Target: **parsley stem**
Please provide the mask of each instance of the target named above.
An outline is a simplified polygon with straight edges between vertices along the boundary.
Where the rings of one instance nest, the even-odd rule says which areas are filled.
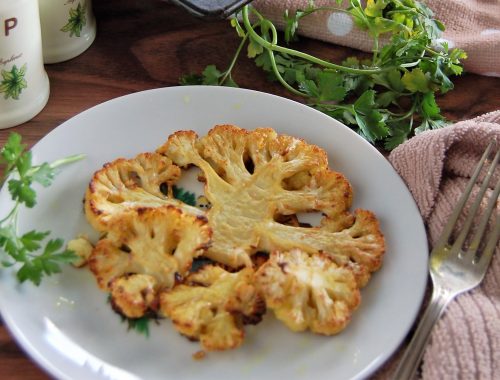
[[[65,158],[56,160],[52,162],[49,166],[53,169],[57,168],[57,167],[75,162],[80,160],[84,158],[86,156],[83,154],[76,154],[78,155],[74,155],[66,157]]]
[[[319,109],[322,109],[330,111],[341,110],[347,111],[353,115],[355,114],[355,111],[352,104],[335,104],[315,103],[310,103],[309,106],[313,106]]]
[[[308,61],[322,66],[328,68],[355,74],[359,74],[370,75],[392,70],[392,67],[384,68],[362,69],[351,68],[329,62],[302,52],[284,47],[268,41],[263,38],[255,31],[250,22],[248,12],[248,4],[242,8],[242,16],[245,27],[251,38],[265,49],[278,52],[292,56],[299,57]]]
[[[296,89],[287,82],[282,76],[278,69],[273,51],[267,48],[267,53],[271,62],[271,67],[272,65],[273,72],[278,80],[287,90],[296,95],[305,97],[309,97],[308,95]],[[275,44],[277,43],[277,31],[274,25],[268,20],[261,20],[265,23],[262,25],[270,28],[272,36],[272,43]]]
[[[48,165],[51,169],[55,169],[59,167],[60,166],[72,163],[80,160],[84,158],[86,156],[83,154],[77,154],[79,155],[74,155],[66,157],[67,158],[59,159],[54,161]],[[38,165],[32,167],[27,171],[26,176],[32,176],[42,168],[42,165]]]
[[[400,117],[391,118],[391,122],[395,122],[407,119],[408,118],[414,114],[416,109],[416,103],[415,101],[412,105],[412,106],[406,113],[397,115],[388,111],[389,113],[395,116],[399,116]]]
[[[0,225],[7,221],[8,219],[12,218],[17,214],[19,203],[19,201],[17,200],[14,206],[10,211],[4,218],[0,220]]]
[[[374,36],[373,54],[372,63],[374,65],[376,65],[378,59],[379,47],[379,38],[377,34],[376,36]]]
[[[240,44],[237,49],[235,54],[229,66],[222,77],[219,83],[219,85],[223,85],[227,78],[231,76],[231,73],[238,59],[243,47],[245,44],[248,38],[248,32],[243,38]]]
[[[417,66],[423,61],[429,61],[429,62],[433,61],[433,58],[427,57],[425,56],[425,52],[423,49],[420,55],[421,56],[416,56],[400,57],[384,61],[382,65],[390,64],[390,63],[399,65],[400,67],[405,68]],[[397,63],[397,61],[401,61],[404,60],[408,60],[411,62],[403,63]]]
[[[442,54],[442,53],[428,47],[425,47],[425,52],[429,53],[430,55],[437,56],[441,56]]]
[[[272,66],[273,71],[279,82],[287,89],[294,94],[305,97],[308,97],[308,95],[298,90],[297,90],[286,82],[279,72],[279,71],[276,64],[273,52],[271,50],[267,50]]]

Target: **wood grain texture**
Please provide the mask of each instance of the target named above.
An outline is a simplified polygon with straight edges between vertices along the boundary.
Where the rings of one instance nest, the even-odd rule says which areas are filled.
[[[42,112],[29,122],[14,128],[0,131],[0,142],[2,146],[11,130],[20,133],[30,147],[58,125],[79,113],[93,106],[116,97],[148,89],[178,85],[180,75],[192,72],[200,72],[207,64],[215,64],[220,68],[226,67],[239,43],[239,39],[227,21],[205,21],[190,15],[184,9],[160,0],[110,0],[106,1],[94,1],[94,11],[98,24],[98,32],[96,40],[88,50],[78,57],[66,62],[46,66],[51,85],[51,95],[48,103]],[[500,79],[467,74],[455,80],[455,89],[437,100],[445,116],[451,120],[464,120],[500,108]],[[12,339],[4,325],[0,323],[0,379],[49,379],[48,375],[28,358]],[[252,61],[243,57],[238,64],[235,78],[241,87],[272,93],[297,100],[276,83],[270,83]],[[339,61],[348,56],[362,54],[351,49],[304,38],[297,47],[332,61]]]

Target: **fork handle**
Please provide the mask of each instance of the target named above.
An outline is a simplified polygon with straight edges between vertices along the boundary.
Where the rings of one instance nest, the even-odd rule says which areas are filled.
[[[439,292],[434,290],[432,296],[431,300],[423,315],[413,336],[399,364],[393,377],[394,380],[411,380],[414,376],[422,358],[425,347],[433,327],[443,312],[445,308],[452,298],[447,292]]]

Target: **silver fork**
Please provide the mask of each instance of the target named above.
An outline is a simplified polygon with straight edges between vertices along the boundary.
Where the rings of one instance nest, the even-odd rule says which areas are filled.
[[[429,267],[433,288],[432,297],[394,375],[394,380],[412,379],[421,361],[424,349],[433,327],[450,301],[460,294],[474,288],[480,284],[484,277],[500,237],[500,214],[496,215],[493,227],[489,232],[489,237],[483,238],[488,222],[496,208],[500,191],[500,180],[496,185],[488,202],[486,208],[477,225],[476,231],[468,247],[464,248],[463,246],[473,223],[474,217],[477,212],[499,160],[500,150],[496,154],[490,165],[474,202],[470,208],[462,229],[455,241],[450,243],[450,237],[454,227],[472,191],[474,185],[495,144],[491,142],[488,146],[474,172],[465,190],[454,209],[451,216],[430,256]]]

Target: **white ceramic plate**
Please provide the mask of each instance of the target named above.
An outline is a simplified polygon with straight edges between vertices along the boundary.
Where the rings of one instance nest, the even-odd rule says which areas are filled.
[[[421,302],[427,278],[427,247],[425,231],[416,206],[407,188],[385,158],[355,133],[336,121],[299,103],[271,95],[248,90],[214,87],[172,87],[133,94],[107,102],[82,113],[61,125],[40,141],[33,150],[35,164],[85,152],[86,159],[64,168],[50,188],[39,190],[37,208],[20,214],[20,229],[25,232],[32,228],[52,231],[54,236],[69,239],[89,230],[82,211],[82,198],[91,174],[105,163],[120,156],[132,157],[141,152],[155,149],[175,130],[192,129],[203,135],[216,124],[231,123],[249,129],[264,126],[272,127],[279,132],[303,138],[329,152],[330,168],[345,173],[355,191],[354,206],[372,210],[377,214],[387,241],[387,251],[382,269],[376,273],[362,295],[362,303],[345,331],[335,337],[322,337],[307,333],[292,333],[268,313],[262,324],[246,328],[246,340],[240,349],[208,355],[205,360],[195,361],[191,356],[200,347],[177,334],[167,319],[151,327],[151,336],[147,338],[128,329],[106,303],[106,295],[98,290],[90,271],[66,267],[60,275],[46,278],[39,288],[29,284],[17,285],[14,272],[0,270],[0,310],[8,328],[31,357],[57,379],[275,379],[342,379],[363,378],[374,372],[396,349],[410,328]],[[0,215],[5,215],[11,203],[5,190],[0,200]]]

